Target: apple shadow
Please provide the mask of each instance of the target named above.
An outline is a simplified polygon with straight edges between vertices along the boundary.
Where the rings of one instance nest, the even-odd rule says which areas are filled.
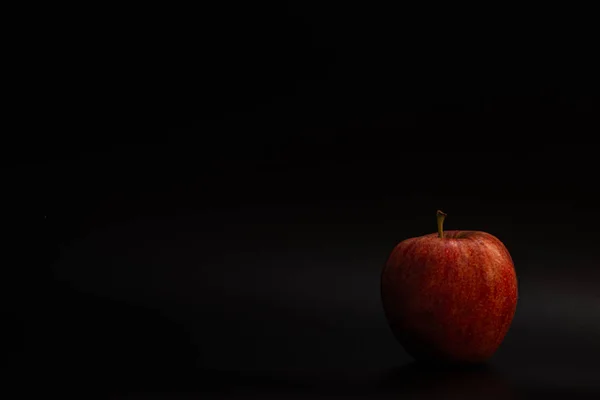
[[[414,361],[409,364],[392,369],[386,372],[378,383],[378,388],[380,392],[408,395],[416,395],[420,398],[455,398],[466,399],[473,398],[504,399],[516,396],[516,389],[506,376],[491,364],[459,365],[422,363]]]

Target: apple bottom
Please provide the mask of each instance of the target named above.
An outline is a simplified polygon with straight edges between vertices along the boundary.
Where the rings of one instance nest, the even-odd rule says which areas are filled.
[[[396,339],[415,360],[431,363],[474,364],[483,363],[492,357],[500,346],[509,329],[516,306],[510,303],[509,297],[502,303],[500,308],[491,298],[489,304],[497,307],[473,307],[461,302],[455,303],[451,301],[442,294],[433,304],[427,302],[426,298],[421,298],[421,302],[404,304],[404,307],[398,305],[403,303],[398,297],[391,310],[384,306],[390,327]]]
[[[466,366],[483,364],[491,358],[495,352],[497,348],[491,348],[487,350],[476,352],[470,351],[466,352],[461,350],[453,351],[439,349],[439,345],[432,340],[423,339],[423,334],[410,332],[408,329],[394,329],[393,332],[396,339],[410,356],[418,362],[428,364],[444,366],[445,365],[453,365]]]

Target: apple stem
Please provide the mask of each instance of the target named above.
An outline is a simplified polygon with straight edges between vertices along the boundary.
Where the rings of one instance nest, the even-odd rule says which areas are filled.
[[[443,226],[444,220],[447,215],[447,214],[441,211],[442,210],[437,210],[437,221],[438,235],[440,239],[444,238]]]

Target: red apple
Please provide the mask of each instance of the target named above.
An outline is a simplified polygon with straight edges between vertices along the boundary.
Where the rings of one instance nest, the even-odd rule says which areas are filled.
[[[396,338],[408,353],[416,360],[467,363],[484,362],[494,354],[504,339],[510,327],[516,309],[518,293],[516,275],[512,258],[503,243],[493,235],[479,231],[443,231],[444,213],[438,210],[438,232],[404,240],[394,248],[382,272],[381,279],[381,294],[384,311],[389,324]]]

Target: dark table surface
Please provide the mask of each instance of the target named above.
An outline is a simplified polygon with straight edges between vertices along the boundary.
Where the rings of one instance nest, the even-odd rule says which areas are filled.
[[[192,198],[197,191],[169,189],[167,197],[149,193],[146,201],[156,207],[152,215],[137,212],[119,220],[116,207],[111,218],[100,218],[81,233],[60,244],[52,261],[52,272],[37,289],[44,296],[29,297],[24,352],[16,358],[21,369],[51,388],[66,390],[81,388],[96,393],[129,393],[130,398],[323,398],[331,396],[354,398],[534,398],[544,397],[595,398],[600,394],[600,260],[594,250],[597,234],[588,229],[587,213],[570,213],[568,220],[557,213],[561,204],[535,205],[538,212],[553,212],[552,229],[527,212],[527,205],[490,211],[494,201],[481,200],[462,205],[463,197],[445,196],[448,229],[461,227],[480,229],[495,233],[511,250],[518,275],[520,295],[517,312],[510,332],[494,357],[485,366],[469,369],[432,368],[415,364],[393,338],[385,320],[379,299],[379,279],[382,266],[392,247],[401,239],[433,231],[436,198],[417,196],[409,201],[394,197],[390,203],[358,197],[363,202],[308,207],[295,204],[270,205],[260,202],[235,208],[226,206],[204,209],[170,208],[166,205]],[[39,222],[55,234],[65,227],[67,214],[49,215]],[[25,293],[33,291],[31,278],[20,277],[29,285]]]

